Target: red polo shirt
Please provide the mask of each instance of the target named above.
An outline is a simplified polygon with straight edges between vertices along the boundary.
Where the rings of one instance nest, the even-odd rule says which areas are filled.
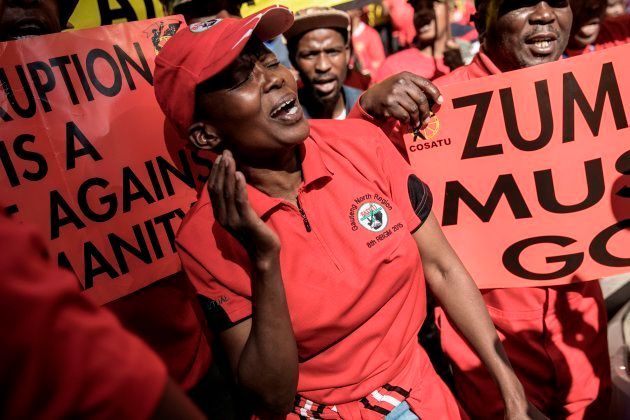
[[[57,269],[45,259],[46,249],[41,238],[29,229],[0,215],[0,348],[0,418],[48,419],[73,418],[108,419],[121,418],[146,419],[152,415],[164,391],[168,377],[163,363],[143,342],[123,329],[112,314],[97,307],[80,295],[75,278],[68,272]]]
[[[424,54],[414,46],[389,56],[381,66],[379,70],[375,72],[372,78],[372,84],[377,83],[395,74],[405,71],[407,71],[428,79],[432,80],[445,74],[450,73],[450,68],[443,63],[443,58],[435,59]]]
[[[604,20],[601,24],[600,32],[594,44],[588,46],[582,50],[567,50],[565,55],[574,56],[589,52],[602,50],[616,46],[623,45],[630,42],[630,15],[622,15],[617,17]]]
[[[431,201],[426,191],[416,210],[410,202],[408,184],[412,171],[382,132],[372,125],[360,120],[311,120],[311,134],[300,147],[302,161],[303,183],[299,190],[298,199],[308,221],[308,227],[297,208],[283,200],[271,197],[248,185],[249,199],[256,213],[279,235],[282,245],[280,257],[282,274],[289,310],[297,342],[300,362],[298,392],[309,409],[317,402],[344,411],[340,404],[358,401],[350,410],[365,410],[358,400],[371,395],[386,384],[410,394],[407,399],[418,413],[426,413],[417,393],[430,394],[419,384],[433,381],[431,374],[421,373],[427,366],[428,358],[417,342],[417,335],[426,311],[424,279],[417,246],[411,234],[423,223],[417,214],[428,215]],[[183,265],[199,294],[211,299],[208,309],[218,313],[226,328],[251,315],[250,261],[241,245],[215,221],[208,193],[204,192],[200,200],[187,215],[177,236],[178,249]],[[433,387],[441,402],[449,398],[448,390],[442,395],[438,387]]]

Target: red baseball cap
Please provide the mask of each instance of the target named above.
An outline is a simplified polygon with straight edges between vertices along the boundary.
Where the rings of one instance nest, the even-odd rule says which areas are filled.
[[[243,19],[229,18],[222,19],[218,18],[192,24],[187,28],[180,31],[167,42],[155,60],[154,87],[155,95],[163,112],[181,134],[186,135],[193,120],[196,87],[229,66],[239,55],[252,35],[256,35],[262,42],[274,38],[290,28],[293,22],[293,14],[285,6],[271,6]]]

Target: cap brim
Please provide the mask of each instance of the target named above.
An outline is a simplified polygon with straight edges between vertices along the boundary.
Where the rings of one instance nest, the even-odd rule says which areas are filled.
[[[199,82],[209,79],[223,69],[230,65],[238,56],[242,51],[253,34],[262,41],[266,41],[274,38],[280,35],[293,24],[293,15],[288,8],[281,6],[273,6],[268,8],[240,20],[238,29],[231,33],[232,39],[226,38],[226,42],[234,44],[228,53],[219,58],[213,65],[200,73],[199,78]],[[246,33],[240,35],[237,34],[247,27]]]
[[[333,28],[343,30],[348,30],[350,25],[349,17],[342,12],[336,11],[335,13],[325,14],[316,14],[297,17],[293,25],[284,32],[285,38],[289,39],[313,30],[323,28]]]
[[[290,10],[285,7],[271,7],[244,18],[245,20],[258,18],[257,16],[262,15],[259,20],[254,29],[254,34],[263,41],[266,41],[274,38],[282,34],[293,25],[294,17]]]

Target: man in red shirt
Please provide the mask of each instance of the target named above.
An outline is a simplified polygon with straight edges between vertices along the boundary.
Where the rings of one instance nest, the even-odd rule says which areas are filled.
[[[610,399],[610,371],[606,335],[607,319],[601,290],[598,281],[587,281],[568,285],[545,287],[491,289],[482,290],[483,298],[516,372],[523,384],[528,398],[548,416],[575,419],[600,417],[606,413]],[[545,1],[521,3],[504,0],[480,0],[476,2],[478,12],[475,22],[483,40],[482,49],[471,63],[435,81],[437,86],[484,77],[557,60],[565,49],[570,37],[572,15],[568,0]],[[476,354],[463,340],[457,329],[442,311],[438,311],[437,322],[441,330],[442,347],[452,363],[457,395],[466,411],[474,418],[501,419],[503,405],[498,392]],[[428,107],[426,100],[413,100],[419,93],[404,82],[410,75],[402,75],[388,80],[366,92],[350,116],[360,116],[367,119],[382,119],[390,115],[413,125],[426,123],[417,112]]]
[[[445,0],[413,0],[409,2],[413,8],[413,21],[416,28],[416,35],[410,48],[403,50],[388,57],[372,77],[372,83],[377,83],[392,75],[407,71],[431,80],[448,73],[454,68],[463,65],[462,59],[458,48],[450,38],[448,5]]]
[[[213,166],[207,188],[187,216],[177,236],[177,246],[185,268],[206,306],[208,321],[218,331],[237,383],[267,411],[283,416],[292,411],[290,417],[377,418],[411,410],[423,418],[460,418],[456,402],[437,376],[416,338],[425,313],[425,280],[485,362],[502,390],[509,419],[524,418],[529,408],[495,334],[476,287],[445,240],[430,210],[432,201],[428,188],[412,172],[379,129],[363,121],[305,120],[291,73],[261,43],[292,25],[292,16],[285,7],[271,7],[243,20],[216,19],[196,24],[172,37],[156,59],[155,94],[167,117],[195,146],[220,153]],[[437,97],[432,84],[418,79],[423,92]]]
[[[142,341],[125,330],[111,314],[93,304],[79,293],[76,279],[68,272],[57,269],[46,259],[47,251],[41,238],[30,229],[6,218],[0,211],[0,343],[0,419],[49,419],[72,418],[97,419],[204,418],[198,410],[169,378],[164,364]]]
[[[571,6],[573,13],[573,24],[570,40],[565,55],[572,56],[625,44],[630,41],[630,15],[625,14],[620,16],[607,18],[605,15],[607,3],[606,0],[571,0]]]
[[[208,370],[211,360],[211,354],[208,335],[203,325],[203,316],[189,282],[182,272],[166,279],[158,281],[136,292],[109,303],[105,306],[118,316],[124,326],[142,338],[164,359],[170,374],[184,389],[189,390],[199,383]],[[7,2],[5,10],[0,12],[0,41],[5,41],[60,32],[65,29],[78,0],[17,0]]]

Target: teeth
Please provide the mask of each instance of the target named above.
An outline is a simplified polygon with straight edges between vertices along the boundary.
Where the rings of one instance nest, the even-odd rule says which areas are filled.
[[[535,42],[535,45],[539,48],[548,48],[550,45],[550,41],[546,40],[544,41],[539,41]]]
[[[296,114],[298,110],[297,106],[293,106],[287,113],[288,115],[292,115]]]
[[[291,100],[287,100],[274,110],[272,111],[271,115],[272,119],[274,117],[286,107],[293,103],[293,102],[292,98]],[[295,112],[292,113],[298,112],[297,111],[297,107],[293,107],[295,108]],[[291,110],[293,109],[292,107]]]

